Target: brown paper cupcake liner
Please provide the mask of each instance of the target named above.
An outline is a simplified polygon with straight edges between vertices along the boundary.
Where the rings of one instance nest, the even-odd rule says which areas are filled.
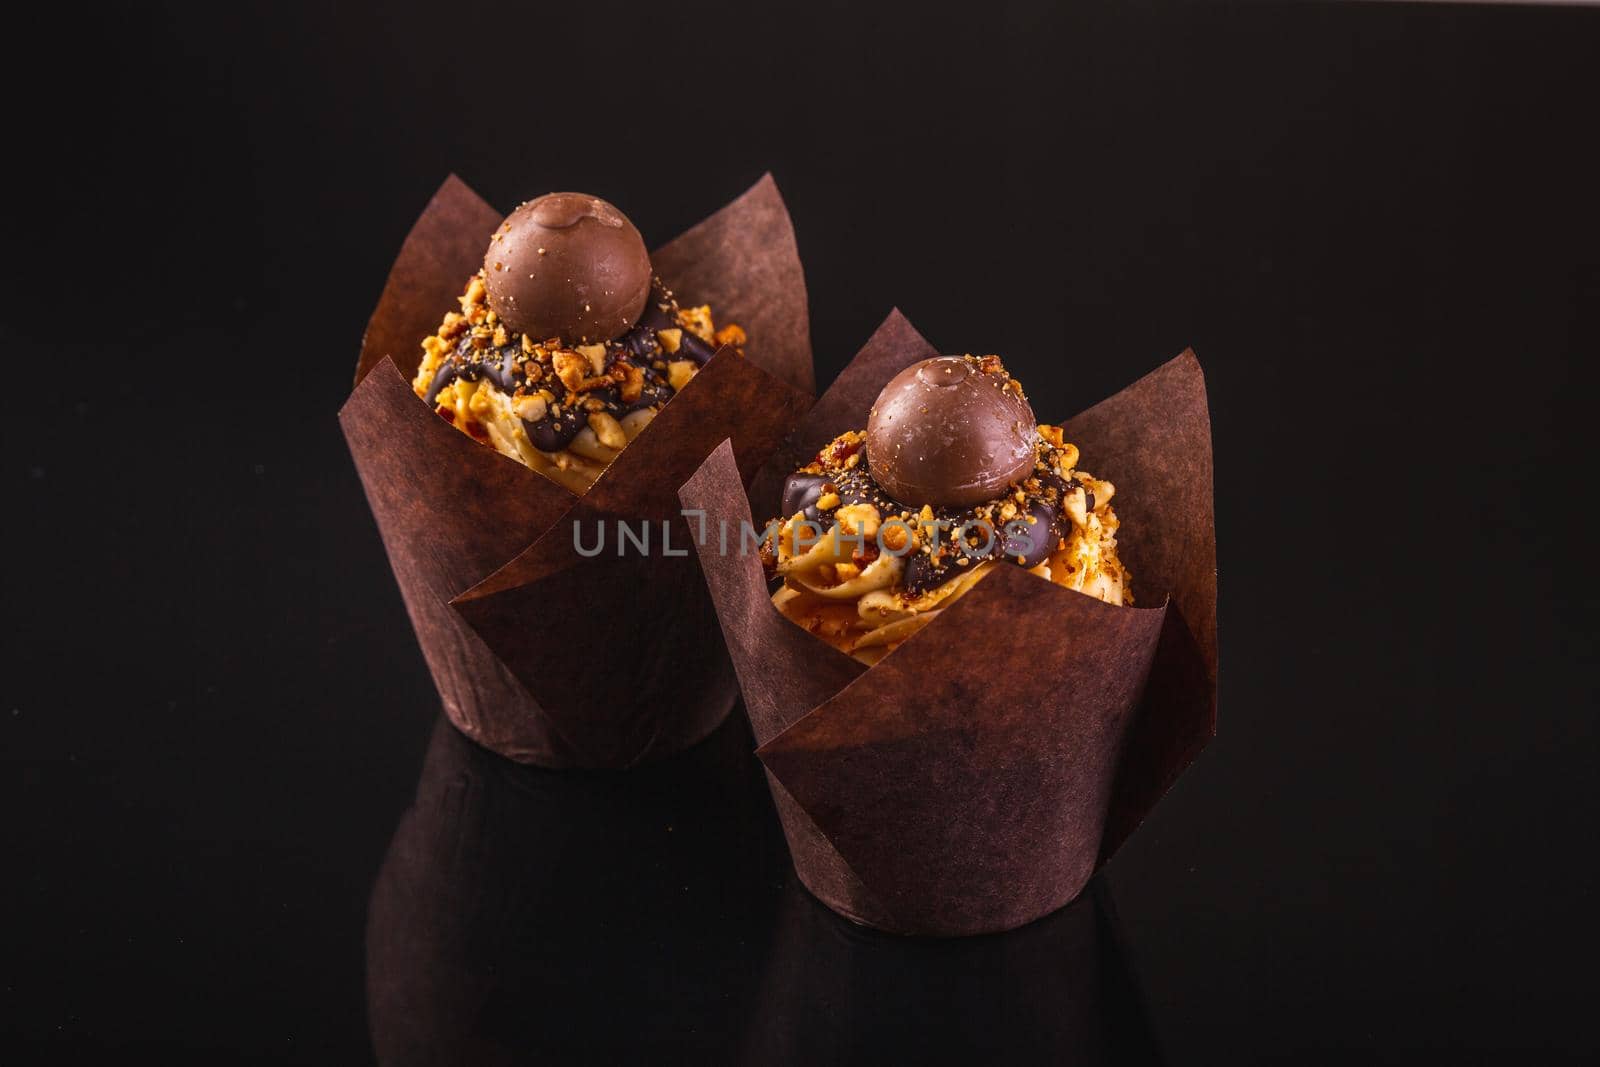
[[[683,749],[711,733],[736,699],[736,685],[675,492],[718,440],[733,438],[747,479],[810,405],[812,374],[806,291],[789,216],[770,174],[726,207],[651,254],[656,271],[684,304],[710,303],[719,321],[738,322],[750,335],[744,355],[720,351],[633,441],[582,498],[444,423],[410,389],[424,338],[431,334],[480,263],[489,236],[502,216],[453,176],[442,185],[405,240],[364,336],[354,389],[339,417],[421,647],[449,719],[475,740],[515,760],[554,767],[626,767]],[[657,539],[648,555],[615,552],[618,520]],[[591,549],[601,523],[612,539],[601,554],[588,558],[575,548],[575,523]],[[675,553],[659,551],[664,527]]]
[[[1136,607],[1113,606],[1010,567],[1000,567],[870,669],[779,615],[755,553],[723,552],[715,534],[697,545],[799,877],[815,896],[846,917],[899,934],[962,935],[1002,931],[1030,922],[1072,900],[1214,735],[1216,715],[1216,580],[1210,425],[1202,371],[1189,351],[1063,425],[1091,469],[1117,486],[1119,555],[1132,572]],[[752,488],[762,522],[777,513],[780,480],[837,433],[864,426],[876,393],[899,369],[937,353],[897,312],[893,312],[802,422]],[[684,508],[704,511],[707,531],[753,521],[735,441],[723,441],[679,492]]]

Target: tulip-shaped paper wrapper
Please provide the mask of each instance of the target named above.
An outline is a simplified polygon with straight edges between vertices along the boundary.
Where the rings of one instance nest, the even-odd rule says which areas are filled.
[[[1216,710],[1216,580],[1210,427],[1202,371],[1190,351],[1064,424],[1065,435],[1117,490],[1119,554],[1133,573],[1137,608],[1112,605],[1002,565],[870,669],[782,617],[773,606],[757,554],[737,551],[753,497],[763,522],[777,513],[781,480],[840,432],[863,427],[878,391],[897,371],[938,353],[894,312],[816,404],[745,496],[737,441],[724,441],[679,492],[685,508],[705,512],[698,547],[798,874],[817,898],[848,918],[900,934],[961,935],[1001,931],[1029,922],[1071,901],[1214,735]],[[724,552],[718,529],[731,530]]]
[[[710,303],[720,320],[740,323],[750,336],[744,358],[727,348],[711,358],[581,497],[444,423],[410,389],[421,348],[481,262],[490,235],[503,217],[453,176],[444,183],[407,237],[365,334],[354,389],[339,418],[448,718],[473,739],[515,760],[548,766],[625,767],[682,749],[708,735],[731,709],[738,691],[675,492],[717,442],[732,437],[747,479],[811,403],[812,371],[804,281],[789,217],[770,175],[733,202],[651,255],[654,269],[685,304]],[[631,529],[627,554],[619,554],[619,520]],[[597,556],[592,552],[602,529],[607,539]],[[648,553],[636,547],[641,534],[650,537]]]

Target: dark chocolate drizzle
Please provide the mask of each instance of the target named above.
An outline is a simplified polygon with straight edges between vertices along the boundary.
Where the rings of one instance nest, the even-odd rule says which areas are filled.
[[[460,337],[453,352],[442,362],[427,390],[424,401],[435,407],[439,393],[457,380],[487,380],[508,396],[545,387],[558,396],[560,414],[549,414],[536,422],[521,420],[533,446],[548,453],[565,449],[586,424],[587,410],[564,402],[565,389],[548,366],[524,357],[521,334],[510,334],[507,345],[479,347],[470,330]],[[637,324],[619,338],[606,344],[604,369],[607,373],[620,362],[638,367],[645,378],[638,399],[624,403],[616,386],[584,391],[581,398],[600,400],[605,411],[616,417],[645,408],[660,408],[675,394],[664,372],[652,365],[656,362],[689,359],[702,367],[716,353],[714,348],[677,322],[675,301],[657,279],[653,284],[650,298]],[[668,355],[658,337],[660,329],[682,329],[678,350]]]
[[[1031,569],[1046,559],[1072,525],[1063,507],[1065,498],[1083,484],[1077,479],[1064,479],[1043,461],[1021,484],[1026,498],[1018,519],[1031,515],[1036,521],[1024,529],[1000,522],[997,529],[977,516],[978,505],[962,508],[935,508],[934,515],[939,524],[939,543],[948,549],[938,560],[919,550],[907,554],[901,583],[909,596],[916,597],[947,582],[987,559],[1003,559]],[[831,528],[838,507],[864,503],[873,505],[885,521],[904,512],[915,517],[922,508],[891,499],[872,477],[864,448],[855,467],[826,474],[795,473],[786,480],[783,493],[783,520],[800,513],[820,530]],[[836,508],[819,509],[816,502],[830,490],[840,497]],[[965,527],[967,547],[965,553],[955,543]],[[1086,491],[1086,509],[1093,511],[1093,496]]]

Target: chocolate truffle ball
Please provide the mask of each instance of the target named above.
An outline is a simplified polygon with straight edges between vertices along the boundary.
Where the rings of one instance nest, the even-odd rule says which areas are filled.
[[[974,361],[959,357],[936,357],[908,367],[888,383],[874,403],[866,433],[867,462],[874,480],[894,499],[910,507],[925,505],[963,507],[993,500],[1031,471],[1035,463],[1036,420],[1029,404],[1017,390],[1006,387],[1010,379],[1003,373],[984,373]]]
[[[550,193],[522,204],[505,219],[492,238],[484,260],[489,305],[509,328],[540,340],[559,338],[568,343],[600,343],[614,338],[628,330],[641,315],[649,295],[652,271],[644,240],[626,216],[605,200],[582,193]]]

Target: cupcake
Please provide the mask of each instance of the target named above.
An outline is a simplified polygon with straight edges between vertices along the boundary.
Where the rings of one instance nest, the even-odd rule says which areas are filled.
[[[1039,577],[1114,605],[1132,604],[1128,576],[1117,554],[1114,485],[1078,468],[1080,453],[1058,426],[1038,424],[1019,382],[1008,373],[998,355],[930,358],[909,367],[888,384],[870,413],[868,427],[839,434],[785,482],[779,527],[763,563],[782,584],[772,601],[783,615],[837,648],[868,664],[876,662],[934,619],[997,566],[1017,565]]]
[[[997,358],[943,357],[896,312],[879,328],[746,491],[736,442],[723,441],[679,491],[702,533],[696,544],[799,879],[823,904],[854,921],[899,934],[957,936],[1005,931],[1032,921],[1072,901],[1214,735],[1216,718],[1216,580],[1209,414],[1199,362],[1187,351],[1105,401],[1060,422],[1037,420],[1029,399]],[[751,514],[779,516],[758,529]]]
[[[550,767],[630,768],[694,745],[725,719],[737,696],[736,684],[677,499],[677,489],[718,441],[730,436],[740,447],[748,479],[810,404],[811,365],[804,280],[787,211],[770,176],[725,207],[652,253],[620,210],[594,196],[554,193],[502,214],[453,177],[441,187],[404,242],[364,336],[354,389],[340,413],[340,422],[443,708],[454,725],[480,744],[515,760]],[[578,542],[619,523],[656,546],[650,553],[579,553]]]
[[[436,332],[422,341],[423,356],[412,382],[415,393],[448,423],[580,495],[721,347],[737,351],[748,339],[737,323],[716,327],[709,304],[684,308],[654,272],[642,236],[624,214],[604,199],[581,193],[551,193],[520,205],[494,230],[481,268],[468,279],[456,310],[445,313]]]

